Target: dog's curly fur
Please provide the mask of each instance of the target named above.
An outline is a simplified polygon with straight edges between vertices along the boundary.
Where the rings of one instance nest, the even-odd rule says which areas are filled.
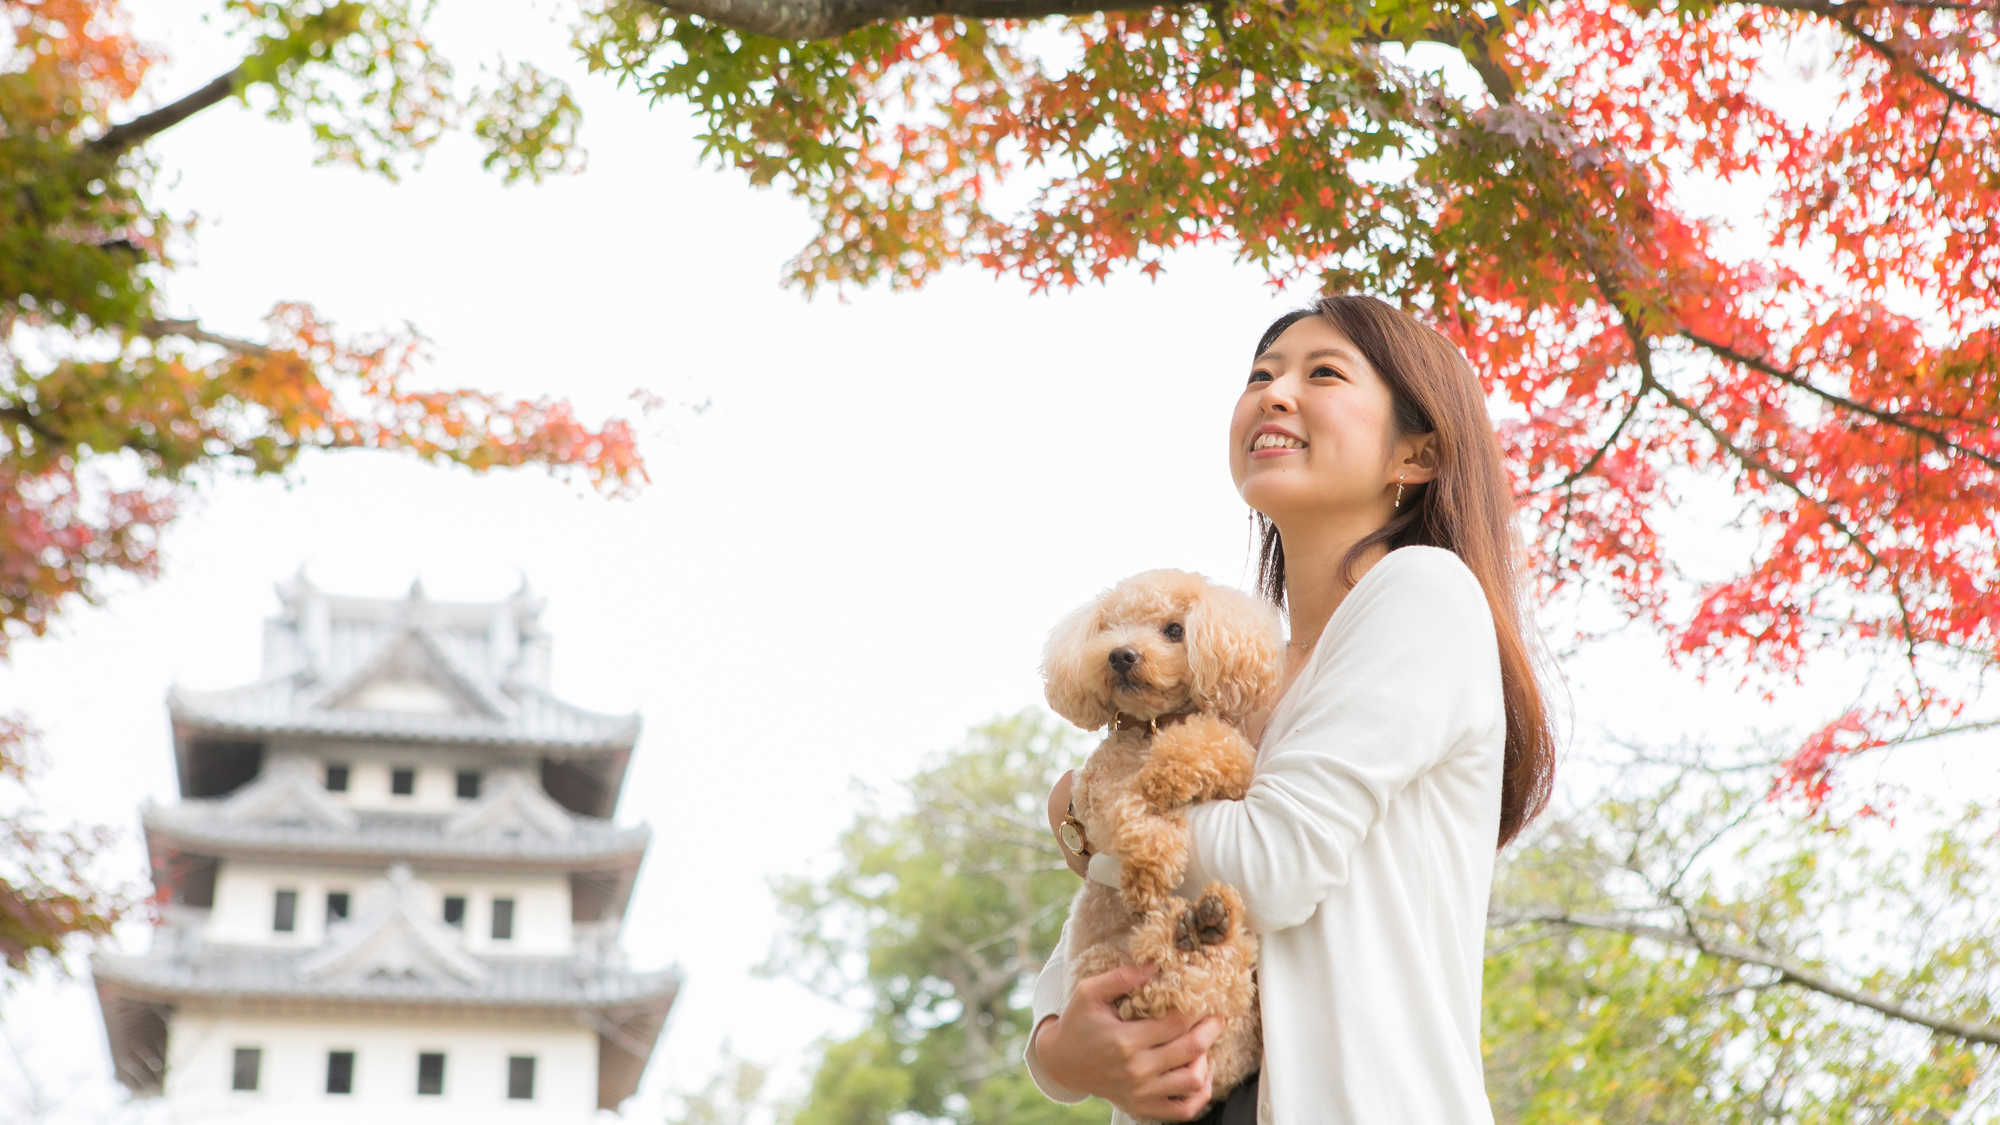
[[[1124,580],[1067,618],[1050,637],[1042,666],[1048,702],[1057,712],[1084,729],[1113,726],[1073,781],[1072,803],[1093,849],[1117,854],[1121,869],[1119,889],[1088,880],[1071,907],[1069,966],[1071,982],[1126,965],[1152,963],[1160,971],[1118,1005],[1124,1018],[1149,1018],[1172,1010],[1225,1017],[1226,1027],[1209,1051],[1213,1099],[1222,1098],[1260,1065],[1262,1034],[1254,983],[1258,947],[1235,889],[1211,881],[1192,902],[1175,896],[1185,873],[1188,844],[1187,809],[1197,800],[1243,798],[1251,781],[1256,755],[1240,728],[1248,717],[1271,703],[1279,682],[1282,648],[1275,611],[1266,604],[1187,572],[1158,569]],[[1141,721],[1185,713],[1187,717],[1156,729],[1115,729],[1120,712]]]

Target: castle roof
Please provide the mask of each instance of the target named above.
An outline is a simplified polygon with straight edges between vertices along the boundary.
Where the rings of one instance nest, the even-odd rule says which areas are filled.
[[[166,1026],[162,1009],[191,999],[293,1011],[446,1009],[568,1012],[600,1032],[600,1106],[614,1108],[632,1093],[683,979],[678,969],[639,973],[625,968],[615,946],[616,927],[598,928],[577,954],[565,957],[479,957],[464,950],[458,933],[431,914],[426,892],[407,864],[396,863],[366,890],[355,918],[330,925],[327,942],[312,950],[286,951],[171,940],[156,941],[153,953],[137,956],[96,953],[91,962],[119,1079],[138,1092],[157,1092],[164,1077]]]
[[[278,586],[283,610],[266,622],[262,676],[250,684],[220,691],[171,690],[169,705],[175,721],[220,732],[314,734],[343,738],[593,749],[630,749],[639,731],[639,716],[599,714],[561,701],[548,690],[550,640],[538,623],[544,603],[523,590],[503,601],[454,603],[430,601],[419,583],[402,599],[374,599],[328,595],[300,576]]]
[[[597,760],[584,811],[609,814],[640,727],[639,716],[596,713],[558,699],[549,688],[550,639],[538,622],[544,603],[523,590],[497,602],[435,602],[417,584],[400,600],[328,595],[300,576],[278,586],[283,610],[265,623],[262,676],[251,684],[220,690],[170,689],[169,698],[182,792],[187,797],[213,796],[217,788],[203,779],[228,754],[275,737],[310,737],[327,741],[488,747],[536,752],[557,761]]]
[[[490,1012],[567,1012],[599,1033],[599,1107],[614,1110],[634,1092],[683,980],[678,968],[646,973],[610,966],[589,967],[582,959],[476,959],[476,983],[455,975],[384,971],[370,975],[312,976],[303,971],[315,953],[285,953],[204,945],[191,954],[158,956],[92,955],[91,966],[119,1080],[137,1093],[157,1093],[163,1087],[168,1011],[179,1002],[222,999],[236,1006],[307,1012],[379,1013],[447,1009]]]

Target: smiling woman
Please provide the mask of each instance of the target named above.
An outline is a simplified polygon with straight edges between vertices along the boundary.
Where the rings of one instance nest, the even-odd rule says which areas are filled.
[[[1291,632],[1281,701],[1246,724],[1259,747],[1255,778],[1242,801],[1209,801],[1192,809],[1186,888],[1218,880],[1237,888],[1262,943],[1259,976],[1264,1035],[1262,1071],[1221,1105],[1211,1105],[1204,1051],[1220,1029],[1215,1019],[1118,1020],[1114,1003],[1148,974],[1140,968],[1069,980],[1067,935],[1038,983],[1027,1064],[1042,1090],[1061,1102],[1102,1095],[1121,1111],[1114,1121],[1171,1120],[1479,1125],[1493,1116],[1484,1091],[1479,1036],[1481,957],[1495,852],[1541,810],[1552,784],[1553,739],[1529,650],[1511,492],[1477,379],[1457,349],[1406,314],[1370,297],[1332,297],[1276,321],[1263,336],[1228,430],[1231,477],[1263,528],[1259,586],[1289,613]],[[1067,799],[1067,777],[1051,797],[1051,809]]]

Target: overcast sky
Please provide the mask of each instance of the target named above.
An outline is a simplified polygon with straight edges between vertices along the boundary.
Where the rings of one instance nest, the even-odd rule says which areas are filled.
[[[203,113],[154,145],[173,204],[201,222],[167,293],[172,312],[247,337],[277,300],[305,300],[350,332],[412,322],[436,341],[435,383],[570,397],[589,419],[630,410],[635,388],[687,405],[645,421],[652,486],[634,501],[608,500],[530,471],[477,476],[376,453],[307,458],[289,481],[213,480],[166,539],[164,579],[144,587],[115,581],[105,607],[72,613],[49,640],[23,644],[0,680],[0,708],[23,707],[46,729],[53,767],[40,785],[54,816],[112,826],[117,871],[138,878],[137,807],[176,799],[164,703],[166,686],[227,687],[256,675],[260,620],[277,608],[272,585],[302,567],[326,590],[396,596],[418,576],[437,599],[500,598],[525,578],[547,599],[558,693],[595,710],[643,712],[646,725],[618,816],[652,823],[656,840],[634,897],[624,942],[639,966],[681,963],[689,979],[630,1117],[657,1120],[669,1088],[699,1086],[725,1040],[794,1084],[813,1039],[856,1021],[789,982],[753,979],[778,924],[766,880],[816,868],[855,808],[850,779],[886,785],[984,719],[1039,702],[1036,655],[1059,615],[1124,573],[1171,564],[1237,583],[1246,577],[1247,518],[1226,477],[1225,424],[1262,325],[1299,300],[1214,252],[1176,255],[1158,283],[1121,275],[1104,287],[1035,298],[1021,284],[955,269],[921,293],[865,292],[811,302],[779,284],[782,265],[811,235],[803,207],[699,161],[693,123],[677,105],[652,108],[571,63],[557,6],[442,4],[437,39],[467,77],[502,51],[570,77],[585,108],[589,172],[541,186],[502,187],[463,140],[448,141],[400,185],[312,164],[303,129],[270,124],[234,104]],[[1771,703],[1668,667],[1658,639],[1636,629],[1584,649],[1565,665],[1582,748],[1604,731],[1662,741],[1692,734],[1727,742],[1820,714],[1852,687],[1842,674]],[[5,999],[8,1037],[77,1120],[99,1120],[116,1100],[88,987],[46,982]],[[153,89],[171,98],[229,67],[236,56],[202,3],[131,0],[142,32],[170,49]],[[1961,755],[1932,777],[1957,792],[1993,794],[1996,755]],[[1680,559],[1713,549],[1713,515],[1681,520]]]

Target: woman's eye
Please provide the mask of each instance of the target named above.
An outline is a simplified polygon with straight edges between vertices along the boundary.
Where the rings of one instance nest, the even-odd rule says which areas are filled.
[[[1344,378],[1339,371],[1324,365],[1314,369],[1311,375],[1313,379],[1328,378]]]
[[[1165,625],[1162,632],[1170,641],[1178,643],[1184,639],[1184,629],[1180,623],[1175,622]]]
[[[1273,377],[1270,373],[1262,371],[1253,371],[1249,378],[1249,382],[1253,384],[1261,382],[1269,382],[1273,381]]]

